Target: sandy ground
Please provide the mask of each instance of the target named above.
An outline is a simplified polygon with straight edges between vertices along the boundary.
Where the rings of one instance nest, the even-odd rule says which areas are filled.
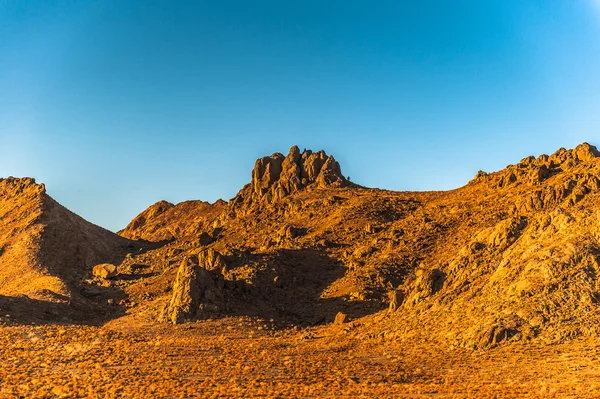
[[[11,398],[322,398],[519,398],[523,397],[588,398],[600,397],[600,347],[598,343],[582,339],[555,345],[514,344],[487,351],[470,351],[459,349],[441,349],[427,342],[399,343],[379,337],[365,341],[356,339],[346,326],[330,326],[311,329],[276,329],[265,320],[234,317],[186,324],[177,327],[117,319],[101,327],[48,325],[40,326],[0,326],[0,398]]]

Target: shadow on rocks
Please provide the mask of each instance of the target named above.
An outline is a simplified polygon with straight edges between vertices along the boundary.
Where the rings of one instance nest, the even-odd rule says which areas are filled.
[[[339,311],[347,315],[346,319],[351,320],[376,312],[386,306],[379,301],[350,301],[343,297],[335,298],[322,298],[323,292],[335,281],[345,275],[346,269],[342,263],[330,257],[323,250],[312,249],[283,249],[270,253],[253,254],[246,252],[226,257],[228,280],[218,271],[209,272],[201,267],[197,261],[182,264],[173,288],[173,295],[161,316],[162,320],[177,323],[189,320],[242,315],[259,317],[270,321],[274,328],[285,328],[293,325],[306,326],[332,322]],[[253,270],[253,277],[246,279],[238,279],[234,277],[243,268]]]

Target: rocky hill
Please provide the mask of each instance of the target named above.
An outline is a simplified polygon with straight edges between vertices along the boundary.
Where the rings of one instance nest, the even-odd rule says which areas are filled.
[[[105,262],[118,262],[125,257],[126,251],[138,248],[136,244],[88,222],[63,207],[47,195],[43,184],[37,184],[32,178],[9,178],[0,180],[0,296],[17,297],[41,301],[85,306],[85,298],[80,295],[84,279],[90,277],[93,265]],[[24,313],[36,312],[33,307]]]
[[[558,342],[578,336],[598,335],[599,297],[598,271],[599,239],[600,169],[600,154],[595,147],[584,144],[573,150],[562,149],[550,156],[530,157],[499,172],[490,174],[481,173],[466,187],[455,192],[451,202],[439,201],[435,204],[441,212],[436,216],[442,225],[455,218],[451,215],[459,212],[464,220],[458,229],[453,229],[442,235],[436,249],[425,256],[406,281],[397,289],[403,299],[402,304],[389,321],[387,327],[399,337],[411,336],[410,329],[418,328],[457,345],[473,348],[485,348],[506,341],[540,338],[546,342]]]
[[[221,199],[212,204],[202,201],[187,201],[175,205],[166,201],[160,201],[148,208],[130,222],[126,228],[117,233],[122,236],[134,240],[161,241],[167,241],[175,239],[193,239],[198,237],[204,232],[211,230],[212,223],[226,207],[227,203]]]
[[[383,335],[399,341],[422,337],[442,345],[484,349],[516,341],[558,342],[580,336],[598,336],[600,257],[600,153],[592,145],[584,144],[572,150],[561,149],[554,154],[527,158],[496,173],[479,172],[465,187],[445,192],[397,192],[361,187],[346,180],[333,156],[292,147],[287,156],[277,153],[256,161],[250,181],[231,201],[212,204],[194,200],[175,205],[162,201],[148,208],[120,232],[124,239],[87,223],[56,204],[32,180],[3,180],[2,215],[5,227],[0,229],[2,246],[0,277],[7,296],[20,292],[39,292],[38,286],[49,286],[54,293],[69,296],[78,282],[111,289],[100,298],[142,318],[179,323],[189,320],[235,315],[258,315],[282,324],[307,326],[332,322],[336,317],[355,322],[352,333],[359,339]],[[85,277],[94,263],[114,261],[119,271],[109,277],[92,279]],[[140,244],[124,238],[157,242],[143,251],[127,249]],[[13,266],[16,260],[27,266],[18,274]]]
[[[597,311],[597,214],[599,162],[596,148],[585,143],[573,150],[561,150],[550,156],[530,157],[497,173],[480,173],[463,188],[447,192],[409,193],[363,188],[347,182],[333,157],[292,148],[287,157],[277,154],[257,160],[251,180],[216,218],[212,213],[209,222],[215,229],[206,240],[176,240],[154,253],[146,254],[143,262],[154,265],[157,253],[166,267],[144,290],[156,299],[154,312],[158,312],[179,293],[163,294],[164,285],[175,281],[175,275],[203,275],[191,269],[204,268],[202,261],[188,260],[210,249],[220,255],[226,267],[198,279],[195,291],[208,284],[213,292],[201,307],[207,316],[240,312],[261,312],[299,323],[329,322],[340,311],[352,319],[383,309],[393,297],[395,311],[387,314],[377,327],[401,340],[425,332],[434,338],[450,344],[474,348],[493,346],[504,341],[541,338],[550,341],[597,333],[593,321]],[[166,224],[174,226],[187,216],[183,213]],[[189,317],[204,317],[194,310]],[[131,286],[131,296],[141,295]],[[183,285],[180,277],[176,287]]]

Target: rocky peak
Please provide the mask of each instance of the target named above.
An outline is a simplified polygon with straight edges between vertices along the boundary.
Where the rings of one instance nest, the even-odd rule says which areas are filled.
[[[234,203],[251,201],[256,202],[271,201],[280,199],[296,191],[312,185],[320,188],[345,186],[349,183],[342,174],[340,166],[333,156],[329,156],[323,151],[313,152],[305,149],[302,154],[297,146],[293,146],[287,156],[277,153],[258,159],[252,172],[252,181],[234,198]]]
[[[162,200],[152,205],[143,212],[134,218],[128,225],[125,230],[133,230],[138,229],[144,225],[146,221],[159,215],[174,207],[176,205],[166,201]]]
[[[572,159],[578,162],[586,162],[594,160],[596,158],[600,157],[600,153],[596,147],[587,143],[583,143],[575,148],[574,150],[564,152],[567,154],[567,159]]]

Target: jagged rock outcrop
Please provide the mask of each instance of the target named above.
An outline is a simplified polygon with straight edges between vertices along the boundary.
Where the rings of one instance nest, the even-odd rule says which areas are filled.
[[[225,283],[222,271],[227,267],[221,255],[212,249],[208,249],[195,256],[190,256],[183,260],[178,270],[176,278],[172,288],[173,293],[171,299],[159,316],[159,320],[177,324],[187,320],[193,320],[207,314],[213,314],[224,309],[225,292],[224,294]]]
[[[594,146],[584,143],[572,150],[560,149],[552,155],[542,155],[536,158],[532,156],[525,158],[515,165],[510,165],[502,171],[491,173],[479,172],[470,185],[483,183],[492,188],[500,189],[516,197],[510,211],[511,215],[525,215],[545,209],[550,210],[562,204],[569,206],[576,204],[589,194],[600,192],[600,151]]]
[[[314,152],[307,150],[301,153],[297,146],[293,146],[286,157],[279,153],[258,159],[252,172],[252,182],[245,186],[232,201],[233,206],[269,203],[279,200],[297,191],[310,186],[322,188],[347,186],[349,182],[342,174],[340,166],[333,156],[329,156],[323,151]]]
[[[545,154],[541,155],[537,158],[530,156],[525,158],[515,165],[510,165],[502,171],[492,173],[478,172],[471,184],[481,182],[485,182],[491,186],[499,188],[510,189],[523,185],[531,185],[535,186],[540,185],[550,178],[556,175],[568,173],[575,167],[583,163],[590,164],[596,172],[599,166],[597,161],[600,156],[600,151],[594,146],[584,143],[571,150],[560,149],[550,156]]]
[[[199,265],[208,270],[223,273],[227,270],[227,265],[222,255],[218,252],[211,248],[200,252],[197,256]]]

